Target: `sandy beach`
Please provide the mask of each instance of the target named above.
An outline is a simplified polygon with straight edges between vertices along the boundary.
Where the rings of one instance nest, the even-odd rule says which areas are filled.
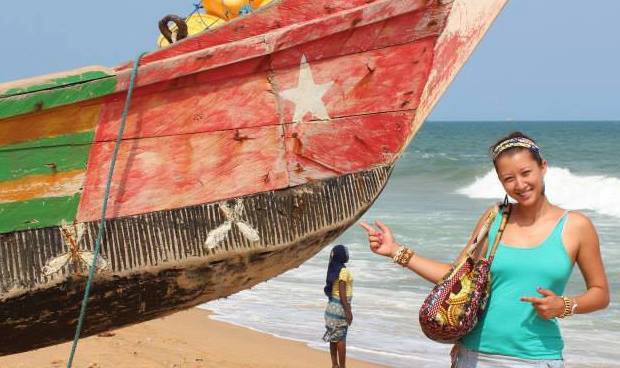
[[[212,320],[209,311],[196,308],[163,318],[120,329],[107,333],[82,339],[79,344],[73,367],[80,368],[196,368],[210,367],[233,368],[314,368],[331,366],[328,352],[318,351],[298,342],[282,339],[233,325]],[[25,353],[0,357],[0,368],[58,368],[65,367],[71,346],[70,342]],[[349,359],[346,365],[351,368],[376,368],[382,366]]]

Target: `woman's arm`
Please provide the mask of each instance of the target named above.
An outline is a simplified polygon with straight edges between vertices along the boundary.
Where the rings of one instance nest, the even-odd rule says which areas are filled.
[[[394,239],[391,230],[385,225],[379,221],[375,221],[379,231],[366,223],[359,224],[367,231],[371,250],[377,254],[393,258],[400,246]],[[407,263],[406,267],[432,283],[437,283],[452,269],[452,264],[440,262],[421,256],[416,253]],[[488,209],[480,218],[466,246],[457,259],[460,259],[464,254],[466,250],[473,241],[478,232],[484,223],[491,209]]]
[[[339,288],[340,301],[343,306],[348,324],[351,325],[353,317],[350,304],[348,302],[346,291],[346,282],[342,280],[340,280],[338,284]]]
[[[581,270],[587,288],[586,292],[573,298],[577,304],[575,313],[587,313],[606,308],[609,304],[610,299],[610,295],[608,283],[601,256],[598,236],[595,228],[589,218],[582,214],[577,212],[573,212],[571,218],[573,222],[570,227],[568,236],[574,236],[579,240],[579,244],[576,258],[576,262]]]

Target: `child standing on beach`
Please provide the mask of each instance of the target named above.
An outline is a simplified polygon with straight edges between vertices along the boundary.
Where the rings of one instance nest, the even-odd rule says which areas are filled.
[[[331,252],[324,291],[329,300],[324,314],[325,318],[326,330],[322,340],[330,343],[330,351],[332,363],[332,368],[346,368],[346,339],[348,327],[352,322],[351,302],[352,296],[353,277],[350,271],[345,266],[349,259],[348,249],[343,245],[337,245],[333,247]]]

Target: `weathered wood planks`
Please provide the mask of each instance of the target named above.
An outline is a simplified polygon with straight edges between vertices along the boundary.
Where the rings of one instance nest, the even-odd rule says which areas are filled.
[[[97,273],[86,326],[86,335],[149,319],[242,290],[300,264],[352,224],[380,194],[394,165],[444,89],[488,27],[505,0],[362,0],[305,2],[300,0],[282,0],[264,11],[144,57],[113,181],[101,264],[107,266]],[[0,355],[25,350],[71,339],[84,282],[85,261],[78,256],[93,250],[104,185],[129,79],[128,64],[108,76],[94,75],[24,84],[0,97],[0,212],[0,315],[12,316],[1,321]]]
[[[327,2],[311,5],[295,0],[284,0],[280,4],[218,30],[144,57],[126,134],[118,177],[123,179],[112,217],[184,206],[265,190],[279,189],[313,180],[365,169],[368,165],[390,164],[410,139],[438,95],[436,86],[446,85],[441,73],[452,73],[451,64],[462,64],[467,53],[479,38],[502,2],[489,0],[485,3],[419,1]],[[53,206],[45,206],[45,196],[81,199],[78,220],[92,219],[97,210],[106,158],[118,127],[129,70],[121,66],[116,77],[105,71],[87,71],[7,90],[0,101],[12,107],[0,111],[11,119],[0,119],[0,161],[4,160],[0,184],[6,191],[0,202],[0,213],[15,215],[18,200],[44,200],[39,206],[53,212]],[[256,127],[255,135],[272,138],[243,144],[258,160],[223,159],[210,166],[191,162],[184,155],[199,153],[208,158],[235,152],[236,143],[251,140],[242,132]],[[335,161],[321,156],[329,144],[325,131],[354,147],[372,146],[375,134],[390,141],[380,149],[344,150]],[[0,231],[58,224],[76,219],[59,213],[43,223],[25,213]],[[223,173],[248,174],[251,180],[230,179],[239,185],[212,185],[207,195],[198,183],[217,182]],[[84,150],[89,150],[89,171],[82,186],[78,186],[79,175],[64,172],[85,168]],[[290,97],[306,93],[300,86],[302,79],[319,93],[312,99]],[[421,103],[424,111],[415,113],[414,127],[406,127],[403,121],[411,117]],[[91,151],[90,143],[93,121],[98,125]],[[282,149],[258,157],[259,149]],[[398,130],[386,130],[391,124],[396,116]],[[371,124],[374,133],[368,134],[367,121],[383,121]],[[325,124],[307,125],[305,121],[322,120]],[[23,124],[35,127],[31,132],[17,127]],[[230,165],[240,165],[244,168],[232,172]],[[442,32],[448,22],[454,31]],[[40,112],[19,117],[25,112],[34,110]],[[146,191],[152,181],[157,190]],[[74,102],[88,100],[82,108]],[[340,153],[342,147],[336,145],[332,148]],[[435,46],[440,33],[441,47]],[[269,165],[284,169],[268,170]],[[67,124],[74,115],[78,121]],[[195,142],[212,145],[206,148]],[[433,84],[426,83],[430,74]]]
[[[131,140],[123,144],[114,181],[119,188],[113,188],[112,207],[108,213],[110,218],[209,202],[266,190],[280,189],[310,181],[359,171],[371,166],[391,163],[402,149],[410,130],[409,125],[431,67],[436,29],[427,27],[429,19],[446,14],[445,10],[432,12],[422,23],[420,14],[409,14],[348,33],[348,56],[340,49],[330,49],[320,55],[316,44],[308,47],[314,61],[292,60],[307,48],[290,49],[276,54],[270,59],[245,63],[255,74],[238,74],[229,80],[219,79],[211,81],[201,73],[142,88],[136,92],[124,139]],[[93,148],[77,221],[89,221],[98,216],[106,169],[112,144],[105,151],[98,142]],[[288,128],[299,105],[310,99],[307,91],[302,91],[302,99],[294,101],[285,98],[286,91],[298,88],[301,73],[305,73],[309,84],[329,85],[315,103],[324,106],[326,116],[318,117],[302,111],[303,120],[324,119],[324,135],[313,129]],[[124,103],[121,94],[106,99],[95,142],[114,141]],[[347,155],[336,155],[343,164],[336,170],[326,170],[330,165],[310,152],[321,152],[326,146],[333,145],[340,150],[350,144]],[[386,49],[376,42],[363,42],[362,34],[397,45]],[[232,149],[241,143],[246,147],[256,147],[241,157]],[[321,41],[328,45],[342,41],[343,35],[339,33]],[[289,139],[294,134],[299,149],[284,145],[283,134]],[[270,141],[256,136],[260,131],[269,132]],[[410,20],[413,26],[401,30],[404,19]],[[191,152],[173,148],[165,147],[191,147]],[[284,130],[273,127],[284,123]],[[392,114],[397,111],[410,112],[405,114]],[[231,171],[231,165],[237,165],[237,170]]]
[[[70,222],[74,221],[85,174],[87,161],[94,132],[100,113],[101,104],[75,104],[40,113],[14,117],[0,121],[0,233],[18,230],[59,225],[63,221]]]
[[[0,119],[5,118],[48,110],[53,108],[90,100],[107,95],[115,91],[117,85],[117,81],[115,77],[107,77],[103,78],[74,85],[70,85],[28,93],[0,98]]]
[[[313,121],[290,125],[286,127],[287,147],[287,158],[290,186],[298,185],[318,180],[366,170],[368,168],[392,164],[397,157],[410,131],[410,123],[413,113],[405,111],[334,119],[327,122]]]
[[[338,118],[385,112],[416,109],[417,105],[432,65],[434,38],[428,37],[415,42],[389,48],[367,51],[339,57],[308,62],[312,77],[316,85],[332,83],[322,98],[330,118]],[[280,91],[297,87],[300,68],[299,64],[289,67],[275,70],[273,79]],[[287,123],[292,122],[295,105],[293,101],[282,99],[282,122]],[[280,55],[276,55],[274,60],[278,61]]]
[[[10,82],[0,83],[0,98],[39,91],[52,89],[69,85],[74,85],[89,81],[108,77],[114,75],[114,70],[101,66],[89,66],[73,70],[57,73],[48,74],[48,75],[25,79]]]
[[[206,133],[179,135],[124,141],[119,151],[107,215],[112,218],[211,202],[286,187],[288,182],[281,130],[277,125],[263,128],[252,128]],[[99,217],[106,177],[114,142],[100,142],[93,145],[79,211],[77,218],[78,222],[92,221]]]
[[[342,32],[372,24],[382,22],[400,15],[423,9],[423,1],[415,0],[404,1],[384,0],[378,0],[366,6],[342,11],[332,15],[306,22],[276,29],[267,34],[224,44],[185,54],[173,58],[153,62],[142,67],[140,76],[136,82],[136,86],[143,86],[192,74],[259,57],[314,41]],[[119,70],[118,75],[118,90],[125,90],[129,83],[130,70]],[[233,25],[221,28],[231,30]],[[290,0],[291,4],[298,0]]]
[[[279,122],[276,103],[265,64],[261,70],[259,62],[243,63],[245,75],[224,77],[228,72],[227,68],[210,73],[201,73],[136,90],[127,122],[123,139],[149,138],[197,133],[216,132],[220,133],[228,130],[277,125]],[[118,94],[105,99],[95,141],[115,141],[118,130],[125,101],[124,95]],[[215,73],[222,73],[217,80],[212,79]]]
[[[277,29],[323,17],[338,12],[367,4],[369,0],[323,0],[311,2],[293,1],[281,1],[275,0],[268,7],[260,9],[252,14],[252,17],[238,18],[228,23],[229,27],[220,30],[214,29],[197,36],[185,39],[173,48],[168,48],[156,51],[148,55],[143,59],[146,64],[204,49],[218,45],[225,44],[251,37],[264,34]],[[126,64],[118,68],[118,70],[129,69],[130,65]]]

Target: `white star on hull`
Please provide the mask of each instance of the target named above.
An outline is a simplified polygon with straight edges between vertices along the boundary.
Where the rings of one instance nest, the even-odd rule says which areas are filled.
[[[322,84],[316,84],[314,80],[310,66],[306,59],[305,55],[302,55],[297,87],[285,90],[280,93],[281,97],[294,103],[295,105],[295,110],[293,118],[293,122],[301,122],[303,118],[307,113],[311,113],[313,117],[323,120],[326,120],[330,118],[325,105],[322,99],[323,95],[329,90],[334,83],[333,81]]]

